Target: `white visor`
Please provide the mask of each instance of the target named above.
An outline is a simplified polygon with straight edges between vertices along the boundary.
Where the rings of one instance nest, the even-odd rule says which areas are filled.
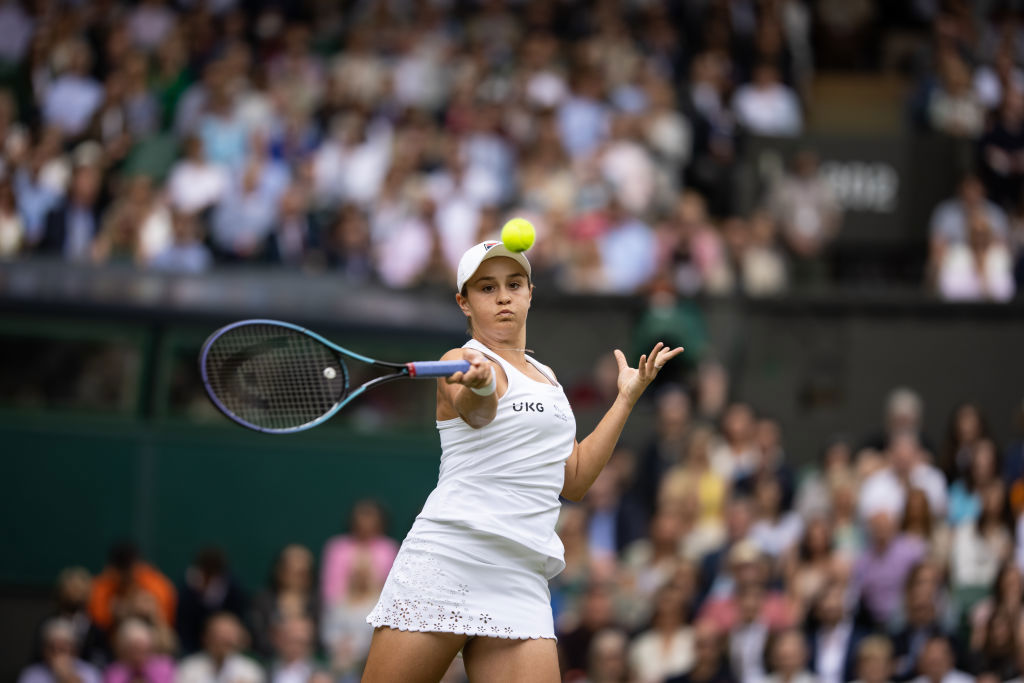
[[[528,278],[532,278],[532,271],[531,266],[524,253],[511,251],[500,241],[485,241],[470,248],[463,254],[458,265],[457,276],[457,291],[461,292],[465,284],[474,274],[484,260],[495,257],[508,257],[519,263],[524,269]]]

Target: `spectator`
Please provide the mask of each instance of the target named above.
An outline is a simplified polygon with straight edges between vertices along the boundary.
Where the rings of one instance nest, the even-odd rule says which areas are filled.
[[[246,165],[240,174],[231,184],[214,211],[212,226],[212,241],[222,259],[229,261],[253,260],[261,256],[278,216],[279,202],[286,180],[286,173],[274,162],[268,168],[266,160],[256,159]]]
[[[999,242],[1005,241],[1008,237],[1009,227],[1007,215],[1001,208],[986,198],[984,186],[976,175],[967,175],[959,183],[956,195],[938,204],[932,213],[929,226],[930,238],[930,251],[929,260],[932,268],[937,271],[939,265],[945,258],[945,252],[955,245],[967,245],[969,236],[970,216],[978,211],[982,212],[995,240]]]
[[[967,659],[966,671],[977,676],[990,672],[995,673],[1000,681],[1005,681],[1020,675],[1017,653],[1017,631],[1020,625],[1019,612],[1015,613],[1002,609],[997,609],[991,613],[985,627],[983,637],[978,646],[970,648]]]
[[[919,676],[913,679],[913,683],[972,683],[974,678],[954,667],[954,655],[951,643],[946,636],[934,636],[928,640],[923,649],[919,658],[918,667]]]
[[[934,564],[924,561],[914,567],[908,575],[903,590],[903,623],[894,629],[892,644],[895,658],[892,669],[895,680],[910,680],[917,670],[917,662],[925,645],[932,636],[947,634],[948,630],[944,622],[944,615],[939,612],[944,599],[939,594],[942,580],[940,572]]]
[[[224,196],[230,183],[228,172],[224,167],[209,162],[205,156],[202,140],[198,136],[190,135],[183,143],[184,156],[172,167],[167,183],[168,202],[173,209],[189,214],[202,214],[217,204]]]
[[[1015,287],[1010,253],[1004,244],[995,240],[992,227],[982,211],[975,211],[968,215],[968,236],[966,244],[952,246],[945,250],[938,270],[938,292],[943,299],[954,301],[976,301],[983,300],[1006,301],[1013,298]]]
[[[897,387],[890,392],[886,398],[883,429],[867,438],[859,448],[877,451],[884,451],[888,449],[894,436],[904,432],[917,434],[919,444],[927,451],[933,454],[937,452],[922,429],[924,410],[924,404],[919,394],[907,387]]]
[[[667,679],[666,683],[736,683],[736,679],[729,668],[728,661],[724,654],[723,639],[722,634],[711,621],[701,620],[695,623],[693,627],[694,657],[694,665],[688,672]]]
[[[796,154],[792,163],[792,172],[781,176],[769,190],[768,207],[771,214],[778,222],[783,240],[793,260],[796,280],[804,284],[817,284],[826,281],[826,273],[822,272],[823,258],[838,232],[841,218],[840,208],[828,182],[818,174],[818,157],[812,150],[804,149]]]
[[[776,562],[797,545],[803,533],[804,522],[796,512],[785,509],[781,482],[769,473],[757,477],[754,487],[754,497],[756,509],[756,517],[750,531],[750,537],[762,552]]]
[[[907,494],[905,507],[902,517],[902,532],[909,537],[920,539],[929,550],[928,557],[944,568],[948,563],[951,541],[950,530],[942,517],[934,515],[926,494],[920,488],[913,488]],[[955,509],[952,500],[950,510]]]
[[[147,175],[141,174],[127,179],[122,196],[106,212],[101,230],[92,246],[92,259],[101,263],[110,260],[125,260],[141,265],[146,265],[158,254],[168,249],[172,244],[173,238],[172,217],[160,194],[154,187],[154,179]]]
[[[42,114],[46,125],[56,127],[66,138],[75,138],[84,132],[93,114],[101,104],[103,97],[103,87],[90,75],[93,61],[90,49],[85,42],[74,41],[68,45],[67,64],[62,74],[57,78],[42,92],[36,93],[42,102]]]
[[[996,204],[1006,207],[1012,207],[1020,198],[1021,188],[1024,183],[1024,93],[1020,90],[1009,90],[999,107],[998,113],[994,121],[979,142],[982,175],[988,194]]]
[[[783,559],[783,567],[788,592],[800,607],[802,612],[808,611],[812,604],[827,587],[835,572],[836,559],[833,552],[834,541],[832,527],[829,519],[822,516],[809,518],[804,526],[799,544],[786,553]]]
[[[75,628],[70,620],[60,617],[54,617],[44,623],[41,630],[42,650],[42,660],[23,669],[18,678],[18,683],[100,683],[101,677],[99,670],[76,656],[76,639]]]
[[[603,176],[615,194],[615,198],[625,211],[638,216],[645,215],[655,198],[657,187],[656,168],[649,150],[640,143],[640,128],[641,123],[636,116],[621,114],[612,120],[610,138],[604,146],[599,158],[599,162]]]
[[[700,575],[702,600],[717,588],[721,593],[725,571],[728,566],[731,552],[738,544],[749,540],[750,529],[753,523],[753,503],[746,497],[733,497],[727,500],[725,510],[725,538],[721,546],[705,554],[701,560]]]
[[[73,627],[74,643],[74,650],[81,659],[101,670],[110,658],[105,634],[94,624],[87,611],[87,607],[92,585],[92,577],[86,569],[79,567],[70,567],[61,571],[57,578],[55,589],[55,603],[52,612],[39,626],[36,631],[33,649],[33,658],[40,661],[44,659],[44,627],[52,620],[62,620],[67,622]]]
[[[962,403],[954,409],[947,422],[947,430],[940,461],[940,466],[948,480],[952,482],[968,474],[972,460],[972,451],[982,439],[990,439],[991,435],[988,423],[977,404],[971,403]]]
[[[755,428],[754,412],[747,403],[737,402],[728,406],[721,420],[721,437],[711,451],[711,466],[721,477],[730,482],[737,480],[754,469],[757,460],[756,445],[754,440]]]
[[[634,293],[647,284],[655,272],[656,256],[656,244],[652,228],[635,215],[630,214],[626,208],[613,199],[608,209],[609,229],[600,237],[599,246],[603,271],[603,282],[608,291],[621,294],[629,294]]]
[[[263,251],[271,263],[292,267],[299,267],[311,262],[317,254],[319,235],[314,226],[314,220],[310,211],[307,194],[301,187],[293,183],[281,196],[277,221],[268,237]]]
[[[253,636],[253,649],[262,656],[267,657],[272,654],[272,636],[274,624],[288,617],[307,617],[317,625],[321,609],[314,578],[313,555],[306,547],[298,544],[290,544],[281,549],[274,562],[268,587],[253,597],[250,620]]]
[[[786,279],[785,267],[780,254],[775,250],[774,237],[774,223],[761,214],[755,224],[738,216],[727,217],[722,223],[721,227],[725,248],[725,262],[709,276],[706,284],[708,292],[723,295],[739,291],[751,297],[771,295],[782,289]],[[751,227],[755,225],[759,228],[756,237]]]
[[[989,621],[993,613],[998,610],[1004,611],[1009,615],[1014,629],[1024,624],[1024,578],[1015,560],[1005,560],[999,570],[990,595],[979,602],[973,607],[969,616],[969,634],[968,647],[973,650],[980,650],[985,642]]]
[[[357,676],[366,660],[373,631],[367,626],[366,619],[378,601],[382,586],[376,579],[368,557],[364,556],[357,561],[350,574],[347,584],[347,593],[343,600],[327,607],[323,616],[322,641],[325,650],[330,659],[330,667],[344,676]]]
[[[972,89],[970,72],[964,61],[950,50],[939,56],[938,84],[932,88],[927,100],[926,111],[928,125],[932,130],[956,137],[976,139],[981,135],[985,121],[985,110]]]
[[[558,643],[562,671],[564,676],[573,671],[588,670],[588,655],[599,641],[597,637],[604,629],[614,628],[615,618],[612,585],[596,581],[588,586],[581,605],[579,622],[572,630],[559,632]],[[626,663],[626,647],[623,641],[622,651],[623,667]]]
[[[754,135],[789,137],[798,136],[802,131],[803,119],[799,100],[791,88],[782,83],[778,68],[771,63],[763,62],[755,67],[752,82],[737,88],[732,105],[738,123]]]
[[[58,254],[68,261],[84,261],[89,259],[93,242],[99,232],[99,210],[98,201],[102,179],[100,169],[90,165],[84,165],[76,168],[72,177],[70,191],[67,200],[47,213],[45,218],[42,238],[38,248],[40,252]]]
[[[587,657],[586,678],[581,680],[581,683],[626,683],[630,680],[630,672],[628,667],[627,648],[628,639],[624,632],[613,627],[608,627],[595,634],[589,647]]]
[[[732,670],[741,681],[760,680],[765,674],[764,664],[769,632],[768,624],[761,618],[764,607],[765,590],[763,586],[756,583],[751,583],[740,588],[736,600],[738,607],[738,619],[729,632],[729,656]]]
[[[340,208],[334,222],[328,230],[323,247],[328,266],[341,272],[347,280],[360,285],[374,280],[373,255],[370,231],[366,216],[361,209],[352,204],[344,204]]]
[[[217,613],[210,617],[205,626],[202,651],[184,658],[179,664],[175,678],[175,683],[217,683],[221,681],[232,681],[232,683],[263,683],[265,677],[262,669],[255,661],[243,654],[248,644],[248,635],[238,618],[229,613]]]
[[[630,669],[638,683],[659,682],[666,678],[687,672],[693,667],[695,655],[693,629],[687,625],[685,595],[679,587],[667,583],[658,591],[653,598],[654,612],[650,628],[635,637],[629,649]]]
[[[640,500],[646,501],[653,509],[661,481],[669,470],[681,463],[691,436],[690,399],[686,392],[676,384],[663,387],[655,396],[655,427],[653,437],[646,447],[641,451],[634,488]]]
[[[386,520],[383,508],[378,502],[368,499],[357,502],[350,512],[349,533],[329,539],[322,552],[321,585],[321,598],[324,605],[329,607],[346,599],[349,593],[348,584],[352,571],[366,563],[371,569],[372,584],[382,586],[390,570],[398,549],[397,543],[386,535]]]
[[[313,656],[315,645],[315,632],[313,622],[307,618],[298,616],[290,616],[274,625],[274,657],[268,668],[268,683],[291,683],[299,681],[307,681],[321,667]]]
[[[810,669],[822,683],[842,683],[855,678],[856,652],[865,634],[854,624],[853,615],[846,603],[846,586],[836,581],[825,586],[819,594],[814,606],[807,635]]]
[[[885,636],[871,635],[861,641],[857,653],[857,677],[854,683],[891,683],[892,669],[892,646],[890,642]]]
[[[106,671],[104,678],[105,683],[132,683],[138,680],[144,680],[148,683],[170,683],[174,682],[175,668],[174,662],[170,657],[155,653],[155,642],[153,630],[146,622],[131,617],[123,622],[117,627],[115,638],[115,650],[118,658]]]
[[[981,493],[984,488],[999,478],[999,466],[995,444],[985,437],[972,445],[966,472],[955,480],[950,487],[950,498],[949,521],[954,526],[977,519],[981,509]]]
[[[165,247],[156,251],[147,265],[154,270],[187,274],[196,274],[209,270],[213,263],[213,255],[203,242],[203,231],[197,216],[178,212],[172,212],[172,242]]]
[[[3,177],[0,181],[0,260],[5,260],[16,255],[27,246],[27,234],[24,222],[18,211],[17,202],[11,180]]]
[[[96,625],[109,632],[120,619],[131,615],[136,594],[150,597],[156,608],[154,616],[159,618],[165,623],[173,625],[177,598],[173,584],[156,568],[144,562],[140,557],[135,545],[130,542],[120,542],[111,547],[106,568],[93,581],[89,604],[89,614]]]
[[[1017,516],[1024,508],[1024,482],[1020,481],[1024,478],[1024,400],[1014,409],[1014,437],[1006,449],[1003,461],[1002,477],[1008,488],[1013,513]]]
[[[803,636],[797,629],[788,629],[775,634],[772,639],[769,649],[772,673],[764,679],[766,683],[816,683],[822,679],[807,670],[807,662],[808,658],[807,647]]]
[[[867,519],[870,537],[870,545],[857,559],[853,568],[856,589],[862,600],[868,616],[878,625],[887,625],[899,609],[903,583],[913,566],[925,556],[926,548],[921,540],[898,534],[894,514],[884,509],[878,509],[871,512]]]
[[[164,0],[142,0],[136,8],[129,14],[127,23],[131,38],[134,44],[148,51],[154,50],[164,39],[173,28],[177,20],[176,14],[166,7]]]
[[[603,84],[599,74],[592,69],[580,68],[572,74],[571,94],[558,109],[558,123],[563,146],[573,159],[583,158],[595,152],[608,133],[610,116],[607,105],[603,101]]]
[[[223,551],[215,546],[200,549],[193,562],[186,570],[183,584],[180,588],[176,622],[182,654],[190,654],[200,650],[204,625],[214,613],[228,612],[242,619],[246,609],[246,599],[242,589],[230,570]]]
[[[707,551],[711,551],[724,541],[724,511],[729,489],[726,482],[711,469],[709,453],[713,432],[708,429],[700,427],[694,429],[689,445],[685,462],[669,470],[664,479],[663,489],[670,488],[693,493],[698,510],[695,530],[690,534],[690,540],[699,542],[687,544],[701,556]]]
[[[994,480],[981,491],[981,510],[977,520],[964,522],[954,528],[950,561],[950,582],[957,605],[961,613],[969,609],[990,591],[996,580],[1000,565],[1011,556],[1013,545],[1012,538],[1008,530],[1005,502],[1005,488],[1000,480]]]
[[[891,436],[882,468],[866,477],[861,488],[858,508],[862,517],[867,520],[875,511],[886,510],[892,515],[902,515],[906,505],[907,492],[910,487],[919,488],[926,494],[933,516],[943,518],[947,511],[947,492],[945,479],[940,470],[929,464],[916,436],[911,431]]]

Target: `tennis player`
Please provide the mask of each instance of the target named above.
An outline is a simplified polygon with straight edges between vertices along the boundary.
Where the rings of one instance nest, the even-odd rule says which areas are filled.
[[[468,249],[458,266],[456,301],[467,318],[472,338],[461,348],[448,351],[443,360],[469,360],[471,368],[438,381],[436,418],[442,449],[439,480],[402,545],[377,605],[366,620],[375,627],[363,682],[438,682],[461,649],[467,673],[472,681],[560,681],[548,581],[564,569],[564,549],[554,530],[562,497],[579,502],[608,461],[634,404],[661,367],[684,349],[666,349],[660,342],[631,369],[621,351],[613,351],[619,367],[617,399],[592,433],[581,442],[576,442],[574,414],[552,370],[526,354],[526,322],[533,291],[530,265],[524,254],[508,251],[501,242],[488,241]]]

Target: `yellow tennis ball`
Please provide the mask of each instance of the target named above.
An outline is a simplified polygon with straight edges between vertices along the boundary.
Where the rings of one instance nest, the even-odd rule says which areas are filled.
[[[520,252],[528,250],[533,244],[535,239],[535,228],[530,222],[522,218],[514,218],[505,223],[501,231],[501,239],[506,248],[513,252]]]

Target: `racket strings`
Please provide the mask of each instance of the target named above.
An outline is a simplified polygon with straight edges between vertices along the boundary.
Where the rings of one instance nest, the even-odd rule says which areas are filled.
[[[347,391],[347,370],[336,354],[323,344],[299,332],[275,325],[245,325],[227,331],[211,344],[207,356],[207,376],[211,391],[226,410],[247,423],[264,429],[285,430],[301,426],[322,417],[344,398]]]

